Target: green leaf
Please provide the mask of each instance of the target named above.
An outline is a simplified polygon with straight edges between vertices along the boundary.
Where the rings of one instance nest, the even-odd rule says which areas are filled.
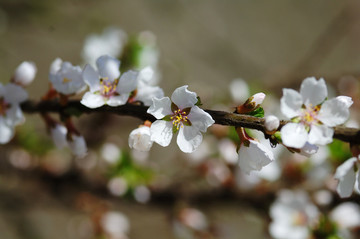
[[[262,118],[263,118],[265,113],[264,114],[264,110],[261,106],[255,109],[255,110],[248,113],[247,114],[255,117]]]
[[[198,101],[194,104],[197,106],[202,106],[203,105],[200,97],[198,95],[197,97]]]

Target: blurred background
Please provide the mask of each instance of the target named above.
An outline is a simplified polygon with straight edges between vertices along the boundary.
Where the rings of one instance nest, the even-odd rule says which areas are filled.
[[[38,71],[36,79],[28,88],[31,99],[38,100],[47,92],[49,85],[48,75],[51,62],[58,57],[82,66],[87,62],[85,46],[91,36],[101,36],[117,28],[120,48],[135,41],[142,42],[151,49],[150,62],[158,71],[159,83],[167,96],[178,86],[186,84],[202,98],[203,108],[228,110],[247,99],[235,99],[229,88],[234,79],[243,79],[246,95],[261,91],[268,95],[267,110],[273,114],[278,114],[279,98],[284,87],[298,89],[302,80],[309,76],[324,77],[332,94],[358,94],[360,69],[360,3],[352,1],[243,0],[239,1],[139,0],[65,0],[61,1],[37,0],[0,0],[0,81],[4,84],[11,78],[16,67],[24,60],[36,62]],[[307,171],[295,174],[294,168],[309,164],[307,159],[284,153],[283,159],[296,158],[296,166],[282,163],[277,170],[246,183],[233,162],[236,155],[225,155],[236,147],[226,141],[219,146],[218,141],[230,138],[231,132],[225,127],[211,127],[212,134],[206,137],[200,153],[189,156],[178,150],[174,141],[168,149],[155,145],[149,154],[130,151],[127,142],[129,132],[143,122],[134,118],[95,114],[82,116],[76,120],[76,125],[87,141],[89,153],[85,159],[76,159],[67,151],[55,150],[39,115],[26,115],[27,122],[18,128],[18,134],[11,144],[0,146],[0,237],[8,239],[27,238],[137,238],[269,238],[268,225],[271,220],[268,211],[275,198],[275,192],[281,188],[305,188],[313,193],[325,188],[332,195],[335,182],[324,175],[317,186],[312,185],[316,173]],[[337,142],[335,156],[327,151],[325,158],[333,158],[334,165],[328,166],[327,174],[333,174],[335,165],[350,157],[347,146]],[[339,205],[339,198],[333,195],[329,206]],[[322,160],[314,166],[321,168]],[[354,112],[355,123],[359,114]],[[126,52],[126,47],[118,52]]]

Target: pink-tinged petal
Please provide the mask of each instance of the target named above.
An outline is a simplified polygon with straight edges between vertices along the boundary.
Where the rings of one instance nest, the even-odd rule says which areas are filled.
[[[159,99],[164,97],[164,93],[162,89],[160,87],[156,86],[144,86],[142,87],[137,89],[137,94],[136,92],[135,100],[143,102],[145,106],[149,106],[151,105],[153,101],[152,100],[153,98],[157,98]]]
[[[115,96],[111,96],[106,102],[107,105],[115,107],[116,106],[127,104],[126,103],[129,97],[129,94],[123,94],[121,95]]]
[[[6,123],[3,117],[0,117],[0,144],[4,144],[7,143],[13,138],[14,134],[14,130],[13,126],[6,124]]]
[[[283,144],[289,147],[298,148],[302,148],[306,143],[308,139],[308,134],[304,126],[305,125],[294,123],[289,123],[287,124],[281,128],[281,137]]]
[[[107,55],[103,55],[97,59],[96,63],[99,73],[102,78],[106,78],[112,81],[120,77],[120,71],[119,69],[120,65],[120,61],[115,58],[111,57]]]
[[[324,102],[322,105],[318,115],[318,119],[323,123],[328,126],[333,127],[337,125],[343,124],[349,117],[349,108],[348,108],[346,103],[344,103],[342,99],[337,98],[333,98]]]
[[[161,120],[155,120],[157,121],[153,122],[150,128],[151,141],[153,141],[164,147],[168,146],[170,143],[173,135],[172,126],[173,126],[172,122]]]
[[[169,115],[173,113],[171,110],[171,100],[168,98],[170,97],[164,97],[160,99],[157,98],[153,98],[153,102],[152,104],[147,111],[147,113],[152,114],[155,118],[160,119],[161,119],[167,115]]]
[[[137,80],[138,72],[130,70],[121,75],[116,91],[121,94],[129,93],[136,89],[137,85]]]
[[[100,77],[99,75],[91,65],[86,65],[83,71],[82,75],[85,82],[89,87],[92,93],[100,90],[101,88],[100,81]]]
[[[152,146],[153,142],[152,140],[151,142],[150,132],[150,128],[146,126],[142,126],[136,129],[135,129],[130,133],[128,141],[130,149],[131,148],[133,148],[140,151],[149,151]]]
[[[310,127],[312,128],[311,129],[309,133],[308,140],[308,141],[311,144],[324,145],[331,143],[333,141],[333,137],[334,131],[333,129],[324,125],[314,125]]]
[[[197,94],[188,90],[187,91],[188,85],[184,85],[184,86],[177,88],[173,93],[171,97],[171,101],[177,105],[180,109],[189,108],[187,107],[192,107],[196,104],[198,100],[197,98]]]
[[[242,145],[239,150],[239,165],[242,171],[243,171],[248,174],[252,171],[255,170],[260,171],[263,167],[267,165],[274,160],[273,154],[271,150],[262,144],[256,141],[252,140],[248,141],[250,142],[249,147]]]
[[[327,88],[325,82],[323,78],[321,78],[317,81],[315,77],[311,77],[304,79],[304,80],[301,85],[300,92],[301,95],[303,99],[304,104],[306,105],[310,105],[315,106],[323,102],[327,96]]]
[[[97,94],[94,94],[90,92],[86,92],[83,97],[81,101],[79,102],[81,103],[89,108],[97,108],[103,106],[105,103],[104,99],[101,95]]]
[[[301,95],[296,91],[292,89],[283,89],[283,95],[280,102],[281,111],[284,115],[290,119],[292,118],[300,115],[301,105],[302,107],[303,101]]]
[[[356,174],[354,170],[354,165],[357,159],[354,157],[349,159],[342,164],[337,168],[335,173],[334,178],[339,180],[338,186],[337,187],[337,191],[340,196],[340,197],[345,198],[343,197],[348,197],[352,194],[354,187],[356,178]]]
[[[28,93],[21,87],[12,83],[10,83],[4,86],[4,94],[5,101],[7,101],[9,103],[20,103],[28,99]]]
[[[179,129],[179,132],[177,138],[177,143],[181,151],[185,152],[186,153],[191,153],[195,151],[201,143],[203,138],[202,134],[201,133],[196,127],[192,126],[184,126]]]
[[[192,107],[188,117],[193,127],[195,127],[200,130],[200,131],[205,133],[206,132],[208,127],[209,127],[216,122],[212,119],[211,115],[206,112],[198,107],[199,106],[195,106],[193,107]]]

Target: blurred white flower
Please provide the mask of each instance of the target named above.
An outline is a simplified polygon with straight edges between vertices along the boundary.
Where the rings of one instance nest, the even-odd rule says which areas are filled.
[[[58,149],[61,149],[67,146],[68,146],[67,137],[66,139],[67,133],[67,129],[65,126],[58,124],[56,124],[54,128],[53,126],[50,130],[53,141],[55,145]]]
[[[339,180],[337,188],[338,193],[342,198],[351,196],[352,193],[354,188],[355,182],[356,181],[358,181],[358,185],[360,188],[360,169],[359,171],[360,165],[360,155],[357,157],[353,157],[347,160],[337,168],[334,177],[335,179]]]
[[[129,232],[130,228],[130,224],[128,218],[122,213],[113,211],[109,211],[102,216],[101,221],[100,223],[105,233],[111,237],[109,238],[127,238],[127,236],[126,236]]]
[[[56,91],[65,95],[69,95],[79,93],[86,89],[86,85],[83,79],[82,74],[82,69],[78,66],[74,66],[69,62],[63,62],[59,57],[52,62],[50,69],[49,78],[53,85]]]
[[[134,190],[134,197],[136,201],[142,203],[146,203],[150,200],[151,194],[150,190],[145,186],[141,185],[142,186],[137,186]]]
[[[28,93],[21,87],[15,84],[11,83],[4,86],[0,82],[0,144],[4,144],[8,142],[13,138],[14,134],[14,127],[17,125],[22,123],[25,119],[23,115],[20,107],[20,103],[24,102],[28,97]]]
[[[309,238],[310,232],[309,227],[313,226],[316,222],[319,215],[319,212],[316,206],[311,203],[308,196],[305,191],[297,191],[283,190],[280,191],[276,200],[272,205],[270,209],[270,214],[272,221],[270,224],[269,229],[271,236],[277,239],[305,239]]]
[[[120,56],[127,41],[127,35],[123,30],[114,27],[110,27],[105,29],[101,35],[92,34],[86,38],[82,52],[82,56],[85,62],[91,64],[91,65],[95,64],[96,59],[103,55],[108,55],[116,58]]]
[[[83,74],[83,78],[85,82],[89,87],[90,91],[85,93],[81,101],[82,104],[90,108],[97,108],[102,106],[105,104],[112,106],[124,105],[127,101],[131,92],[136,89],[137,83],[137,72],[133,71],[128,71],[120,76],[120,69],[119,71],[120,62],[116,59],[106,55],[105,55],[98,58],[96,62],[98,71],[97,71],[90,65],[86,65]]]
[[[115,177],[110,179],[107,185],[107,187],[111,194],[115,195],[116,196],[120,196],[124,195],[127,191],[128,189],[128,185],[125,179],[121,177]]]
[[[239,78],[237,79],[235,79],[230,83],[229,88],[232,98],[235,103],[241,103],[246,101],[249,97],[249,88],[247,84],[243,79]]]
[[[84,137],[79,135],[71,134],[69,141],[68,139],[69,146],[73,154],[78,157],[85,157],[87,154],[87,146]]]
[[[29,85],[34,79],[36,75],[37,71],[37,68],[34,62],[24,61],[16,68],[13,78],[13,82],[20,85],[25,86]]]
[[[352,228],[359,227],[360,225],[360,206],[357,204],[353,202],[344,202],[333,209],[330,214],[330,218],[334,221],[342,228]]]
[[[104,160],[111,164],[113,164],[119,160],[122,152],[121,151],[119,147],[115,144],[111,143],[106,143],[102,146],[101,151],[101,155]]]

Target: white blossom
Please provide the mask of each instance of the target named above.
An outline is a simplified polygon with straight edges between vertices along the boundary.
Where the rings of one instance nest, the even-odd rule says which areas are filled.
[[[69,140],[68,141],[69,146],[74,155],[81,158],[86,156],[87,154],[87,146],[84,137],[79,135],[71,134],[71,139]]]
[[[111,237],[109,238],[126,238],[126,236],[129,232],[130,228],[130,224],[128,218],[122,213],[114,211],[110,211],[106,213],[101,217],[100,223],[105,233]]]
[[[66,139],[67,132],[68,132],[66,127],[62,125],[58,124],[56,124],[54,128],[53,126],[50,130],[53,141],[55,145],[58,149],[63,149],[63,148],[68,146],[67,137]]]
[[[152,146],[153,142],[151,139],[150,134],[150,127],[146,126],[140,126],[139,128],[135,129],[130,133],[128,141],[129,145],[129,147],[140,151],[149,151]]]
[[[178,146],[183,152],[190,153],[196,150],[196,148],[202,143],[202,136],[201,132],[206,132],[207,128],[215,122],[210,115],[195,105],[198,101],[196,93],[187,90],[187,85],[175,89],[170,99],[169,97],[157,98],[153,98],[153,103],[149,108],[147,112],[158,118],[151,126],[151,140],[154,141],[164,147],[169,145],[174,133],[178,132],[177,141]]]
[[[278,239],[305,239],[309,238],[310,232],[309,227],[313,226],[319,216],[319,212],[315,205],[311,203],[308,196],[305,191],[297,191],[284,190],[280,191],[277,199],[272,205],[270,209],[270,215],[273,221],[270,223],[269,230],[272,237]]]
[[[248,85],[245,80],[244,80],[240,78],[239,79],[235,79],[230,83],[229,88],[233,101],[237,102],[235,103],[240,103],[246,101],[249,97],[249,89]]]
[[[92,34],[86,38],[82,52],[82,56],[85,62],[92,64],[94,64],[99,57],[103,55],[108,55],[112,57],[119,57],[122,53],[125,45],[127,41],[127,34],[121,29],[113,27],[110,27],[105,29],[101,35]]]
[[[24,61],[16,68],[13,78],[14,83],[19,84],[23,86],[27,86],[28,85],[33,81],[35,77],[37,72],[37,68],[34,62]]]
[[[74,66],[69,62],[63,62],[59,57],[52,62],[50,69],[49,78],[54,87],[56,91],[65,95],[69,95],[79,93],[86,89],[86,85],[83,79],[82,74],[82,69],[78,66]]]
[[[89,87],[90,91],[85,93],[81,101],[82,104],[90,108],[97,108],[102,106],[105,104],[112,106],[124,105],[127,101],[131,92],[136,89],[137,83],[137,73],[133,71],[126,72],[120,76],[120,69],[119,71],[120,62],[116,59],[106,55],[105,55],[98,58],[96,62],[98,71],[97,71],[90,65],[86,65],[83,74],[83,78],[85,82]]]
[[[267,165],[274,160],[273,154],[271,150],[269,148],[262,144],[254,140],[250,140],[247,142],[249,142],[248,146],[244,144],[242,144],[238,152],[238,162],[241,169],[241,170],[247,174],[254,170],[260,171],[263,167]]]
[[[360,191],[360,155],[357,157],[353,157],[347,160],[337,168],[335,173],[334,178],[338,180],[337,192],[342,198],[351,196],[352,193],[354,188],[355,182],[356,181],[358,182],[358,186]]]
[[[318,81],[313,77],[305,79],[301,84],[300,93],[291,89],[283,89],[283,96],[281,99],[281,110],[284,115],[294,122],[286,124],[281,130],[282,141],[286,146],[296,148],[301,148],[307,143],[319,145],[324,145],[332,142],[332,139],[334,131],[331,127],[344,123],[349,117],[349,107],[351,104],[351,98],[342,96],[328,100],[326,100],[327,94],[327,88],[325,82],[322,78]]]
[[[13,138],[14,134],[14,127],[19,124],[23,122],[25,119],[23,115],[20,107],[20,103],[26,100],[28,96],[27,92],[21,87],[12,83],[10,83],[4,86],[0,82],[0,144],[4,144],[8,142]]]
[[[155,98],[160,98],[164,97],[164,93],[162,89],[160,87],[152,85],[155,72],[154,72],[153,68],[149,67],[146,67],[139,72],[138,77],[138,84],[136,94],[134,98],[134,101],[139,101],[143,102],[145,106],[150,106],[152,103],[152,99]]]

